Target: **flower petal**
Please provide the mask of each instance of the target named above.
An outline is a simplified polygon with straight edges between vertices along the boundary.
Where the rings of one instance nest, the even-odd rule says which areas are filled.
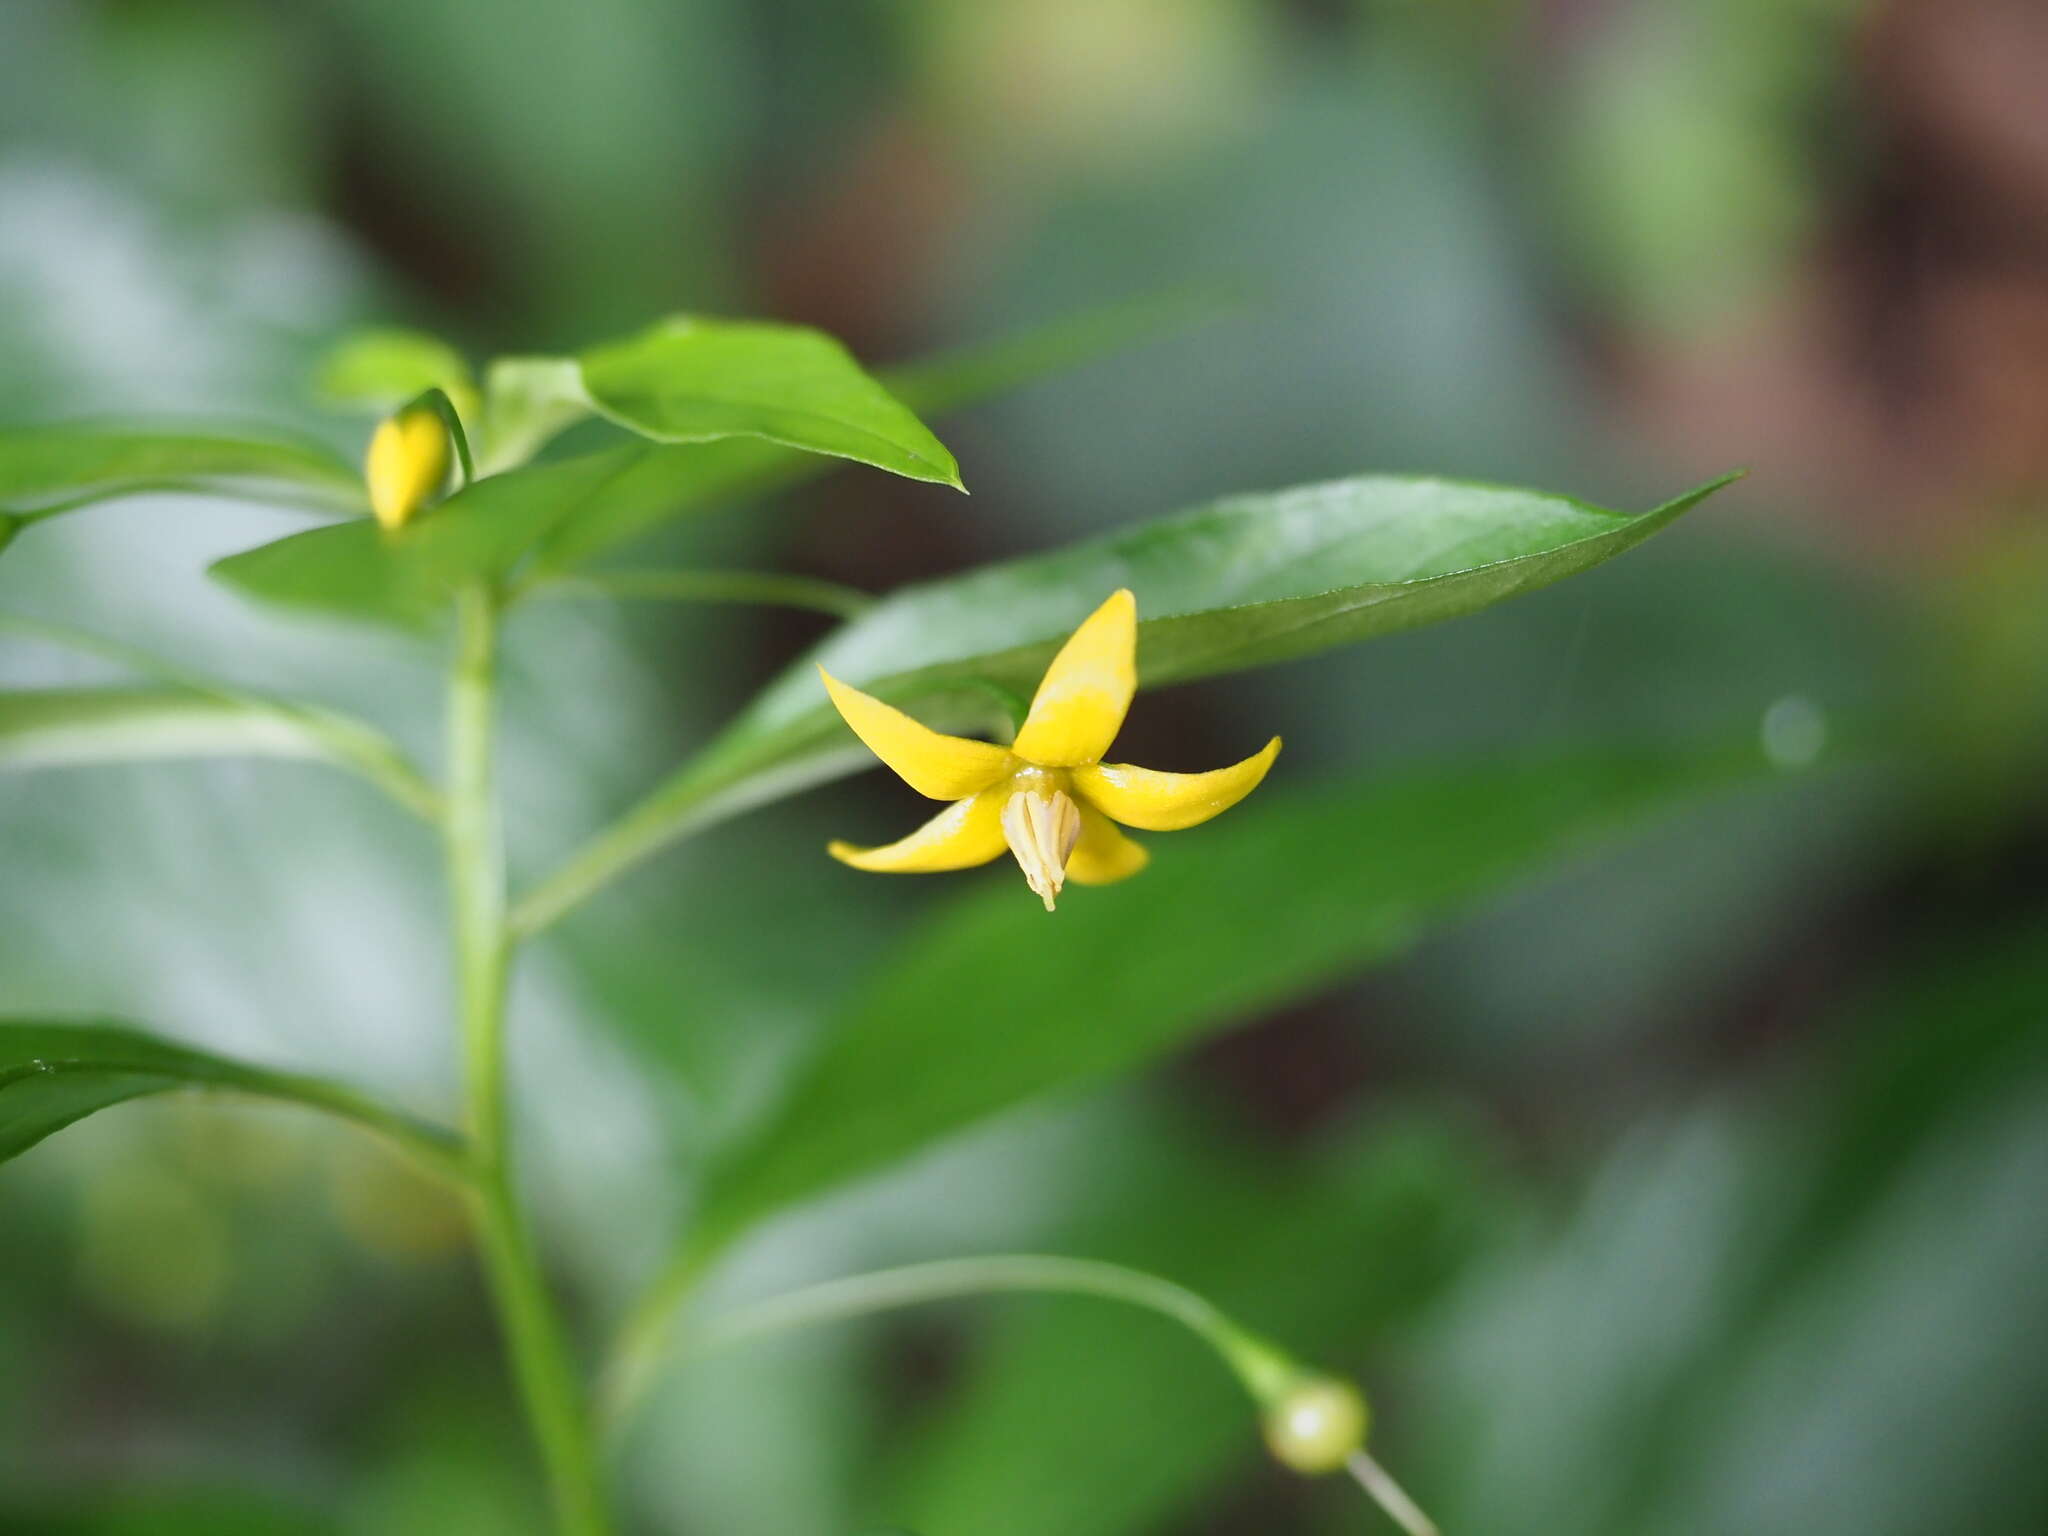
[[[1141,871],[1149,861],[1149,853],[1143,846],[1125,836],[1103,814],[1084,807],[1081,812],[1082,826],[1081,835],[1068,859],[1065,876],[1072,883],[1084,885],[1105,885],[1123,880]]]
[[[978,792],[1009,772],[1014,763],[1011,752],[994,744],[938,733],[897,709],[832,677],[821,666],[819,670],[832,702],[851,729],[886,764],[917,792],[931,799],[959,800]]]
[[[1027,718],[1011,749],[1016,755],[1039,765],[1063,767],[1095,762],[1109,749],[1124,719],[1135,690],[1136,605],[1132,592],[1125,588],[1111,595],[1072,635],[1050,665],[1036,693]]]
[[[1177,830],[1197,825],[1224,811],[1246,796],[1262,781],[1280,749],[1282,740],[1276,736],[1258,753],[1230,767],[1203,773],[1183,774],[1158,771],[1130,765],[1097,763],[1076,769],[1071,777],[1075,791],[1083,800],[1116,821],[1135,828],[1158,831]]]
[[[989,862],[1007,849],[1001,822],[1002,805],[1008,794],[1006,785],[954,802],[910,835],[890,845],[863,849],[839,840],[828,845],[828,853],[842,862],[867,871],[889,873],[920,873],[964,869]]]

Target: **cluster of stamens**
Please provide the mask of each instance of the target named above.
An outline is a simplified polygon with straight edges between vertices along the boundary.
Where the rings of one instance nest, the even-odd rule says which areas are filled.
[[[1033,766],[1016,773],[1012,781],[1016,788],[1005,804],[1000,818],[1005,838],[1032,891],[1041,898],[1047,911],[1053,911],[1066,879],[1066,865],[1082,832],[1080,809],[1066,791],[1064,774]]]

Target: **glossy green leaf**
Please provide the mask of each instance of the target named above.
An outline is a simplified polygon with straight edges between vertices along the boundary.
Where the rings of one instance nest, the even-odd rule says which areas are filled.
[[[317,708],[231,692],[172,686],[70,688],[0,692],[0,769],[26,769],[176,759],[253,756],[322,760],[361,773],[412,811],[428,818],[437,814],[438,796],[389,740],[363,723]]]
[[[138,1097],[185,1088],[225,1090],[302,1104],[345,1117],[384,1133],[434,1161],[451,1165],[460,1153],[460,1142],[450,1133],[390,1110],[347,1088],[320,1079],[273,1071],[172,1043],[130,1028],[110,1023],[0,1020],[0,1161],[11,1159],[60,1129],[96,1111]]]
[[[545,924],[612,876],[690,830],[872,763],[825,698],[816,664],[944,729],[973,729],[991,715],[991,688],[1027,697],[1065,635],[1113,590],[1129,585],[1138,597],[1140,685],[1156,686],[1262,665],[1468,613],[1595,566],[1635,546],[1726,483],[1718,480],[1641,516],[1616,513],[1558,496],[1433,479],[1369,477],[1233,499],[1080,544],[904,590],[839,630],[769,687],[725,733],[522,904],[518,920],[529,930]]]
[[[960,487],[958,468],[951,454],[923,424],[833,338],[808,328],[753,322],[728,322],[683,316],[670,318],[629,339],[585,352],[581,358],[585,390],[597,411],[628,429],[663,443],[698,443],[739,436],[759,438],[809,452],[855,460],[911,478]]]
[[[331,402],[363,407],[378,414],[387,414],[430,388],[440,388],[458,400],[474,398],[471,370],[462,355],[442,339],[420,332],[391,327],[363,331],[342,340],[321,362],[314,377],[317,391]]]
[[[1155,860],[1145,874],[1117,886],[1072,893],[1048,916],[1007,868],[944,910],[867,985],[764,1126],[714,1169],[694,1244],[713,1249],[763,1216],[858,1176],[1031,1097],[1127,1071],[1202,1034],[1320,987],[1397,952],[1461,907],[1651,813],[1764,770],[1760,757],[1747,750],[1689,755],[1586,754],[1530,765],[1452,769],[1246,805],[1197,833],[1146,838]],[[858,875],[836,875],[856,900]]]
[[[341,510],[360,510],[365,500],[356,469],[324,450],[291,443],[204,433],[179,433],[78,425],[0,430],[0,507],[25,521],[101,501],[151,492],[192,492]]]

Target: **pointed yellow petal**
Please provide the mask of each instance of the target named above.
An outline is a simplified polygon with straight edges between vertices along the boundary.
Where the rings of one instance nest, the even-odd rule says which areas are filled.
[[[1140,872],[1149,861],[1149,853],[1143,846],[1125,836],[1103,814],[1084,807],[1081,812],[1082,829],[1080,837],[1067,861],[1065,878],[1072,883],[1084,885],[1103,885],[1118,882]]]
[[[1006,845],[1001,819],[1003,802],[1008,796],[1007,785],[955,802],[910,835],[893,844],[864,849],[839,840],[828,845],[828,852],[840,861],[863,870],[887,873],[921,873],[964,869],[989,862],[1005,851]]]
[[[1013,761],[1010,751],[992,744],[943,734],[927,727],[901,711],[833,678],[822,667],[818,669],[833,703],[854,733],[887,765],[920,794],[937,800],[959,800],[977,793],[1010,771]]]
[[[1038,765],[1065,767],[1095,762],[1108,750],[1122,724],[1135,689],[1136,606],[1133,594],[1127,589],[1115,592],[1074,633],[1049,666],[1012,748],[1016,755]]]
[[[1236,804],[1260,784],[1281,748],[1281,739],[1276,736],[1258,753],[1230,767],[1199,774],[1168,773],[1129,765],[1099,763],[1075,769],[1072,778],[1075,792],[1087,802],[1116,821],[1135,828],[1158,831],[1177,830],[1198,825]]]

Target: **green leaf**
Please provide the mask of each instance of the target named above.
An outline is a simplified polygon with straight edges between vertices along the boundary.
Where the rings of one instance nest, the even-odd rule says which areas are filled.
[[[1074,894],[1048,917],[1010,872],[948,906],[865,987],[767,1122],[713,1169],[694,1246],[714,1249],[761,1218],[1035,1096],[1127,1071],[1206,1032],[1320,987],[1398,952],[1462,906],[1661,809],[1764,770],[1754,748],[1695,754],[1584,754],[1538,764],[1431,771],[1392,781],[1250,804],[1184,841],[1155,836],[1153,867],[1125,884]]]
[[[684,450],[654,450],[636,445],[550,464],[526,467],[477,480],[393,534],[363,520],[309,530],[217,561],[209,572],[233,588],[262,601],[350,618],[417,626],[440,614],[454,588],[474,580],[505,581],[537,540],[558,523],[597,503],[625,505],[665,497],[671,480],[694,472],[677,457]]]
[[[950,351],[883,373],[884,385],[914,411],[927,416],[969,405],[1162,333],[1216,310],[1213,297],[1185,292],[1092,310],[1010,336]],[[537,550],[536,580],[546,580],[571,570],[614,547],[676,518],[717,508],[797,484],[830,468],[829,461],[760,439],[737,438],[674,451],[660,472],[665,495],[601,498],[559,523]]]
[[[637,449],[642,465],[633,485],[622,485],[611,494],[595,498],[555,525],[536,547],[532,585],[561,577],[614,547],[686,516],[705,513],[771,494],[827,471],[831,462],[760,439],[736,438],[697,446]]]
[[[824,696],[816,664],[946,730],[973,728],[989,719],[991,687],[1028,697],[1064,637],[1115,588],[1134,588],[1141,613],[1138,654],[1141,685],[1153,687],[1262,665],[1468,613],[1595,566],[1633,547],[1728,482],[1715,481],[1645,514],[1629,516],[1553,495],[1433,479],[1368,477],[1231,500],[1062,549],[903,590],[840,629],[772,685],[714,742],[520,905],[517,918],[527,932],[544,925],[614,875],[689,831],[871,763]]]
[[[250,755],[321,760],[358,771],[417,814],[430,819],[438,814],[438,796],[389,740],[363,723],[318,708],[225,691],[175,686],[67,688],[0,693],[0,770]]]
[[[17,514],[21,523],[104,500],[151,492],[180,492],[231,496],[325,509],[357,511],[365,504],[361,479],[353,467],[323,450],[284,442],[209,434],[186,434],[78,425],[0,430],[0,509]]]
[[[469,364],[454,348],[434,335],[392,327],[361,331],[339,342],[317,368],[315,383],[318,393],[333,403],[364,407],[377,414],[387,414],[431,388],[440,388],[455,398],[473,400],[474,390]]]
[[[347,619],[417,628],[431,616],[430,608],[404,578],[403,568],[393,560],[389,542],[374,523],[364,519],[307,530],[221,559],[207,569],[210,576],[256,601]],[[433,509],[416,520],[409,533],[429,525],[441,509]]]
[[[761,438],[793,448],[863,462],[901,475],[962,488],[955,459],[912,412],[860,366],[837,340],[808,328],[753,322],[725,322],[678,315],[629,339],[587,351],[581,358],[585,390],[597,411],[626,428],[664,443],[697,443],[738,436]]]
[[[273,1071],[181,1046],[117,1024],[0,1020],[0,1161],[11,1159],[58,1130],[98,1110],[133,1098],[189,1087],[228,1090],[298,1103],[346,1117],[390,1136],[437,1163],[452,1165],[460,1155],[460,1141],[451,1133],[392,1111],[342,1086],[314,1078]]]

